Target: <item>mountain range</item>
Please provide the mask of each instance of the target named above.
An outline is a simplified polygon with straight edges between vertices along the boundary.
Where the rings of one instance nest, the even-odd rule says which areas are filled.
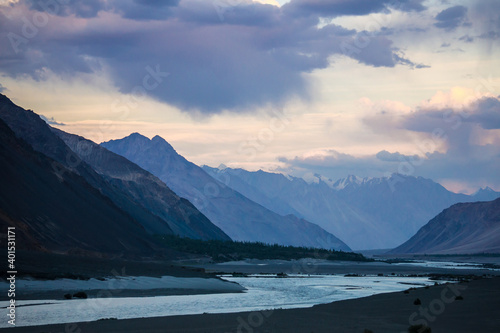
[[[159,235],[174,235],[204,240],[260,241],[264,243],[325,248],[338,250],[392,248],[404,243],[393,251],[412,253],[443,253],[499,251],[497,225],[500,193],[486,187],[471,195],[453,193],[430,179],[396,174],[381,178],[361,178],[352,175],[336,181],[317,175],[310,181],[282,174],[260,171],[252,172],[243,169],[199,167],[178,154],[170,144],[158,135],[150,139],[136,132],[122,139],[97,144],[84,138],[51,127],[35,113],[17,106],[0,93],[1,180],[4,185],[0,190],[0,225],[17,227],[24,247],[34,250],[79,253],[158,254],[170,251],[154,236]]]
[[[462,203],[456,204],[445,210],[439,214],[423,227],[409,240],[389,253],[405,253],[451,254],[497,253],[500,253],[500,198],[493,201],[469,203]]]
[[[160,178],[175,192],[180,196],[189,200],[215,224],[219,227],[234,240],[241,241],[259,241],[265,243],[312,247],[318,247],[349,251],[349,247],[334,235],[325,231],[319,226],[290,214],[283,216],[255,202],[239,192],[227,186],[210,176],[198,166],[188,161],[176,152],[172,146],[158,135],[150,139],[135,132],[128,137],[118,140],[113,140],[100,144],[105,148],[124,157]]]
[[[15,227],[16,238],[19,249],[87,254],[97,254],[106,253],[115,255],[130,254],[149,254],[158,252],[159,247],[149,236],[143,227],[129,215],[121,210],[100,192],[88,184],[83,178],[56,161],[40,153],[33,150],[31,146],[21,139],[17,138],[10,128],[0,119],[0,183],[0,222],[3,231],[9,227]],[[64,171],[60,174],[54,173],[54,167]]]
[[[12,179],[17,179],[20,193],[32,187],[37,190],[26,196],[26,201],[21,194],[15,196],[15,189],[10,189],[19,202],[13,203],[9,197],[9,192],[2,193],[2,220],[11,223],[20,223],[20,230],[25,230],[31,237],[34,248],[61,249],[53,244],[60,243],[70,247],[70,243],[61,243],[63,238],[74,239],[79,234],[96,234],[95,239],[101,239],[103,252],[118,251],[119,246],[107,248],[106,239],[113,243],[114,232],[106,232],[107,222],[112,225],[119,223],[131,238],[123,237],[119,244],[134,244],[133,239],[144,237],[138,244],[148,242],[158,248],[154,235],[173,235],[202,239],[230,240],[230,238],[211,222],[188,201],[179,197],[157,178],[122,157],[112,153],[87,140],[53,129],[33,111],[25,110],[15,105],[5,96],[0,94],[0,118],[13,133],[17,141],[10,140],[6,133],[3,143],[6,150],[16,151],[15,145],[23,145],[36,152],[43,161],[42,170],[37,171],[30,158],[16,160],[18,170],[26,170],[26,176],[19,175],[11,175]],[[84,238],[79,242],[74,242],[72,249],[98,252],[98,242],[88,241]],[[85,195],[60,197],[53,192],[60,187],[53,182],[54,177],[65,187],[66,192],[80,193],[83,187],[91,192]],[[48,172],[53,177],[40,185],[29,176],[29,172],[43,174]],[[79,224],[80,232],[71,233],[72,222]],[[27,228],[26,221],[40,221],[38,225],[30,224],[32,228]],[[51,243],[48,238],[52,233],[57,241]],[[58,214],[58,212],[72,211],[72,215]],[[60,137],[64,138],[75,150],[74,152]],[[113,215],[103,207],[112,207]],[[122,247],[123,253],[135,253],[131,250],[127,251]],[[69,182],[68,179],[78,179],[78,182]],[[82,204],[86,202],[92,202],[91,206]],[[150,247],[148,253],[154,254]],[[44,230],[43,234],[35,230]],[[74,218],[76,214],[82,218]]]
[[[231,240],[221,229],[212,224],[208,218],[199,211],[187,200],[178,196],[159,179],[125,158],[110,151],[91,141],[79,136],[67,133],[57,129],[52,129],[78,156],[83,161],[89,165],[108,182],[130,196],[134,201],[167,223],[144,223],[145,229],[154,234],[168,234],[167,229],[172,230],[174,234],[195,239],[208,239]]]
[[[261,171],[251,172],[241,169],[233,169],[222,166],[216,169],[204,165],[203,169],[213,177],[267,208],[273,208],[281,214],[294,214],[315,223],[337,236],[353,249],[387,249],[396,247],[409,239],[425,224],[444,209],[458,202],[471,202],[500,197],[500,193],[487,188],[477,192],[472,196],[450,192],[442,186],[429,179],[397,174],[381,178],[361,178],[352,175],[336,181],[317,175],[312,182],[306,182],[304,179]]]

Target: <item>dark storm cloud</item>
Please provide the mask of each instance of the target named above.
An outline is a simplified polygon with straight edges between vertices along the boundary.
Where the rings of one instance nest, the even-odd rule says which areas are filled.
[[[393,67],[399,64],[415,68],[424,67],[404,57],[387,35],[352,30],[333,24],[318,28],[319,17],[361,14],[384,11],[389,7],[408,11],[421,10],[421,1],[332,1],[325,5],[319,1],[294,0],[281,8],[252,2],[248,0],[231,1],[221,0],[212,1],[190,0],[161,2],[147,1],[70,1],[57,10],[40,7],[40,2],[29,1],[29,8],[58,16],[49,16],[46,24],[35,28],[33,33],[25,35],[26,23],[21,17],[35,17],[32,11],[4,21],[0,27],[0,71],[11,76],[28,75],[41,80],[46,70],[69,77],[83,73],[93,73],[105,70],[122,93],[145,93],[159,100],[176,106],[185,111],[196,110],[206,113],[215,113],[225,109],[236,111],[271,104],[280,104],[293,96],[308,99],[310,85],[304,74],[329,66],[332,55],[343,55],[369,66]],[[93,17],[92,21],[84,22],[86,17]],[[298,15],[302,11],[307,15]]]
[[[490,130],[493,129],[500,129],[500,100],[496,98],[483,98],[474,106],[474,110],[471,112],[470,116],[465,119],[465,121],[479,124],[482,128]]]
[[[486,130],[500,129],[500,99],[492,97],[483,97],[468,107],[463,109],[455,109],[451,108],[418,110],[400,120],[399,126],[406,129],[417,132],[423,132],[432,133],[435,129],[440,128],[449,132],[459,132],[468,135],[464,129],[464,124],[470,124],[477,125]]]
[[[100,0],[57,0],[51,1],[29,0],[24,0],[20,2],[26,3],[30,9],[38,11],[46,12],[52,15],[65,16],[74,15],[81,18],[92,18],[97,16],[100,11],[115,11],[119,13],[124,17],[137,20],[160,20],[169,16],[171,12],[169,8],[177,6],[180,0],[166,0],[162,1],[144,0],[112,0],[108,1]]]
[[[465,23],[467,16],[467,8],[463,6],[454,6],[441,11],[435,18],[437,22],[434,25],[439,28],[447,29],[448,30],[452,30]]]
[[[402,0],[398,1],[390,0],[332,0],[328,1],[314,0],[293,0],[282,7],[285,11],[293,16],[316,15],[327,17],[346,16],[344,15],[356,16],[365,15],[373,13],[388,12],[390,8],[407,12],[414,11],[422,11],[427,8],[422,4],[424,0]]]
[[[146,0],[115,0],[108,5],[125,18],[136,20],[163,20],[173,15],[172,8],[177,6],[180,0],[164,0],[160,1]]]
[[[377,12],[387,11],[386,0],[335,0],[331,1],[309,0],[294,0],[283,6],[283,7],[286,12],[293,16],[315,15],[328,16],[332,17],[346,15],[364,15]]]
[[[104,10],[106,5],[105,1],[101,0],[76,0],[54,1],[26,0],[23,1],[33,10],[46,12],[52,15],[64,16],[75,15],[76,17],[87,18],[95,17],[99,11]]]

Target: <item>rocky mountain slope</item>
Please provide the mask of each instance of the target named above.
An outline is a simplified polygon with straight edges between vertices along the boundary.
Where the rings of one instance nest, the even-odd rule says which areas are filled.
[[[83,178],[51,158],[33,150],[29,144],[18,138],[4,122],[0,119],[0,184],[0,223],[2,227],[2,235],[6,235],[7,226],[15,227],[17,249],[99,255],[152,255],[161,249],[151,238],[140,224],[94,188]],[[54,167],[61,171],[60,175],[55,172]]]
[[[391,253],[416,253],[439,254],[462,254],[485,253],[500,253],[500,198],[493,201],[456,204],[445,210],[431,220],[416,233],[416,235],[402,245],[391,251]]]
[[[56,129],[52,130],[86,163],[113,185],[131,196],[133,200],[166,222],[166,224],[153,224],[145,225],[146,229],[152,233],[163,234],[167,225],[174,233],[174,234],[195,239],[205,239],[231,240],[228,236],[217,227],[187,200],[179,197],[158,178],[127,159],[110,151],[91,141],[79,136],[66,133]]]
[[[135,133],[125,138],[102,143],[102,146],[129,159],[158,177],[180,196],[188,199],[215,224],[219,227],[234,240],[245,241],[258,241],[288,245],[317,247],[350,250],[345,244],[333,235],[314,224],[293,216],[282,216],[254,202],[243,195],[211,177],[199,167],[188,161],[177,153],[172,146],[159,136],[150,139],[139,134]]]
[[[429,179],[395,174],[389,177],[379,178],[361,178],[352,175],[335,181],[317,175],[313,182],[307,182],[302,179],[263,171],[250,172],[240,169],[233,169],[224,167],[214,168],[203,166],[204,170],[213,177],[269,209],[274,209],[282,214],[294,214],[317,224],[345,241],[351,248],[358,249],[393,248],[407,240],[434,216],[454,203],[480,200],[485,194],[489,197],[499,197],[500,193],[489,190],[485,193],[483,189],[473,196],[453,193]]]
[[[56,175],[63,177],[68,170],[81,176],[93,187],[99,191],[121,209],[145,227],[147,231],[153,234],[177,234],[181,236],[205,239],[228,239],[228,237],[215,226],[189,202],[180,198],[157,179],[134,164],[104,150],[99,146],[81,138],[77,139],[54,130],[33,111],[25,110],[11,102],[6,96],[0,94],[0,116],[14,132],[17,137],[21,138],[29,144],[37,151],[54,160],[53,170]],[[74,152],[56,133],[67,139],[78,153]],[[157,191],[158,198],[150,198],[153,194],[147,191]],[[156,186],[146,190],[144,185],[148,183]],[[88,164],[85,160],[92,162],[93,166]],[[133,173],[127,175],[128,170]],[[94,170],[93,165],[98,171]]]

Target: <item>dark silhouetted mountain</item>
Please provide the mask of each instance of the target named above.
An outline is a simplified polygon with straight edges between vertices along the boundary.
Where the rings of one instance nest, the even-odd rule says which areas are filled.
[[[17,138],[10,128],[0,119],[0,213],[0,223],[4,234],[8,225],[16,228],[17,249],[60,252],[82,253],[99,255],[103,253],[117,255],[150,255],[157,252],[160,248],[142,226],[129,215],[121,210],[81,177],[54,160],[33,150],[31,146],[21,139]],[[64,172],[57,174],[54,170],[54,166]]]
[[[416,253],[439,254],[462,254],[485,253],[500,253],[500,198],[493,201],[456,204],[445,210],[432,219],[424,226],[409,240],[395,249],[390,253]]]
[[[141,204],[145,208],[167,222],[169,229],[173,230],[176,235],[197,239],[231,240],[228,236],[212,223],[187,200],[179,197],[158,178],[127,159],[106,149],[95,143],[82,137],[64,132],[57,129],[52,129],[78,156],[109,182],[126,193],[131,195],[134,201]],[[165,228],[165,224],[144,225],[150,233],[163,234],[169,232]]]
[[[234,240],[245,241],[256,241],[288,245],[317,247],[350,250],[345,244],[334,236],[316,225],[294,216],[282,216],[254,202],[243,195],[211,177],[199,167],[188,161],[177,153],[170,144],[157,135],[151,140],[139,134],[135,133],[121,140],[114,140],[100,144],[104,147],[127,158],[158,177],[180,196],[188,199],[214,223]]]
[[[397,174],[384,178],[363,178],[351,176],[335,181],[317,175],[310,184],[302,179],[263,171],[251,172],[240,169],[222,168],[212,168],[204,166],[204,170],[230,187],[269,209],[275,209],[282,214],[292,213],[315,223],[344,240],[353,249],[392,248],[411,238],[429,219],[456,202],[477,201],[475,197],[453,193],[431,180],[418,177],[405,176]]]
[[[90,184],[145,227],[148,232],[159,234],[170,234],[175,233],[182,236],[206,239],[229,239],[219,229],[210,222],[193,206],[189,202],[178,197],[163,184],[143,170],[125,160],[115,161],[118,156],[104,153],[101,147],[82,138],[78,140],[66,136],[68,142],[72,142],[76,153],[36,114],[32,111],[22,109],[14,104],[5,96],[0,94],[0,116],[14,132],[16,136],[23,139],[35,149],[58,162],[53,164],[53,172],[61,177],[69,170],[81,176]],[[86,159],[99,169],[99,174],[85,161]],[[146,183],[151,184],[156,182],[156,186],[145,190]],[[136,175],[126,175],[128,167]],[[92,150],[97,147],[100,149],[92,155]],[[158,194],[159,198],[150,198],[154,194]],[[209,229],[204,231],[204,225]]]

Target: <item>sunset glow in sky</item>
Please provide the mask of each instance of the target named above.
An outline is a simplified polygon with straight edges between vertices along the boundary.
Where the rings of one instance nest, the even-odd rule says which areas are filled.
[[[353,174],[363,177],[383,176],[397,172],[434,179],[451,190],[470,193],[486,185],[500,191],[500,2],[496,0],[324,0],[179,0],[161,1],[139,0],[18,0],[0,1],[0,91],[19,105],[43,115],[56,127],[98,142],[120,138],[136,131],[150,137],[158,134],[170,142],[179,153],[197,164],[220,165],[283,172],[307,178],[316,173],[335,179]]]

